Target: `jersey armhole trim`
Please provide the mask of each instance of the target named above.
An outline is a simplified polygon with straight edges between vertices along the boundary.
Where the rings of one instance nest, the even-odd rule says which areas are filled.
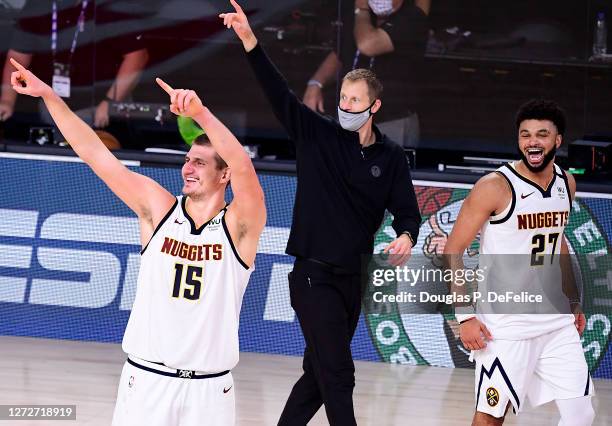
[[[590,374],[587,370],[587,377],[586,386],[584,394],[584,396],[589,396],[590,394]]]
[[[496,173],[503,177],[506,181],[511,192],[511,201],[510,208],[504,217],[497,219],[488,221],[491,224],[500,224],[506,222],[512,215],[516,205],[516,195],[513,187],[508,177],[504,173],[500,171],[496,171]]]
[[[563,170],[561,170],[562,175],[561,176],[565,184],[566,189],[568,196],[570,212],[572,211],[573,206],[572,197],[569,185],[567,174],[566,175],[567,172]]]
[[[248,265],[243,261],[238,252],[235,246],[227,226],[225,218],[225,213],[222,217],[222,225],[227,238],[229,242],[233,252],[236,258],[239,262],[245,269],[245,270],[249,270],[250,269]]]
[[[175,209],[178,203],[178,199],[176,198],[175,197],[175,201],[170,209],[163,218],[157,226],[154,231],[151,237],[144,248],[141,250],[140,254],[143,255],[145,251],[158,231],[167,220]]]

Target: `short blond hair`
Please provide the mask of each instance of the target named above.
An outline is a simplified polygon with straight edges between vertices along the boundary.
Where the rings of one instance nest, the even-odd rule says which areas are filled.
[[[368,95],[372,102],[380,98],[384,89],[382,84],[374,72],[368,69],[359,68],[353,70],[349,72],[344,76],[343,81],[349,81],[353,82],[361,80],[365,81],[368,87]]]
[[[214,149],[210,140],[206,134],[202,134],[198,136],[193,140],[193,145],[204,146],[208,146]],[[227,163],[223,160],[215,150],[215,157],[216,167],[218,170],[222,170],[228,167]]]

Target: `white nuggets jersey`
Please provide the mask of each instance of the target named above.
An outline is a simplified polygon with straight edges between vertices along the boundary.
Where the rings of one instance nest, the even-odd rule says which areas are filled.
[[[209,373],[215,373],[231,369],[237,364],[239,356],[239,341],[238,337],[239,317],[243,296],[252,270],[240,258],[229,234],[225,221],[226,208],[198,229],[185,209],[186,197],[179,196],[174,205],[158,226],[148,244],[141,253],[141,261],[135,300],[124,336],[122,347],[127,354],[152,362],[162,363],[171,368],[193,370]]]
[[[495,171],[505,178],[511,189],[512,199],[509,205],[499,214],[492,217],[482,226],[480,244],[480,268],[489,267],[485,274],[485,289],[495,288],[495,292],[521,289],[546,296],[546,291],[536,287],[547,281],[546,285],[558,286],[550,300],[556,297],[557,304],[562,296],[559,256],[564,229],[568,222],[571,209],[571,195],[567,179],[563,171],[555,163],[553,177],[548,188],[544,189],[518,173],[513,164],[506,164]],[[476,307],[477,316],[491,332],[494,339],[520,340],[536,337],[573,323],[575,317],[571,314],[551,313],[558,312],[547,308],[545,304],[531,303],[527,309],[529,313],[520,314],[520,303],[509,302],[502,314],[486,314],[487,307],[486,303]],[[560,302],[567,303],[566,298]]]

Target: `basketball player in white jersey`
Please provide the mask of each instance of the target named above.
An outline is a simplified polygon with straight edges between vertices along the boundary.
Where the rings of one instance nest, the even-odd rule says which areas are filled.
[[[113,425],[230,425],[235,423],[234,391],[230,370],[238,363],[238,325],[242,298],[254,263],[258,241],[265,224],[266,214],[263,192],[250,159],[236,138],[202,103],[194,91],[172,88],[158,78],[158,82],[170,97],[170,108],[173,113],[193,118],[205,131],[207,136],[196,141],[186,156],[182,171],[184,196],[175,197],[151,178],[130,171],[110,153],[93,131],[73,113],[52,89],[15,61],[10,60],[18,70],[12,73],[11,84],[18,93],[42,98],[63,135],[77,154],[139,218],[142,254],[136,297],[123,341],[123,349],[129,355],[121,376],[113,421]],[[225,201],[225,189],[231,178],[234,199],[229,206]]]
[[[518,413],[524,406],[527,398],[535,406],[554,400],[559,410],[561,418],[559,424],[565,426],[591,426],[594,416],[591,400],[593,389],[580,340],[585,324],[585,318],[579,307],[579,300],[568,297],[565,301],[568,313],[526,314],[481,314],[477,303],[476,313],[456,314],[460,324],[460,337],[465,347],[471,351],[476,362],[475,379],[476,410],[472,425],[501,425],[510,405]],[[568,221],[576,186],[574,178],[554,163],[556,149],[561,145],[565,126],[565,118],[561,109],[552,101],[532,100],[523,105],[517,113],[518,144],[521,160],[505,165],[477,182],[464,202],[445,248],[445,255],[461,256],[480,231],[480,255],[526,255],[513,257],[529,261],[524,270],[535,268],[546,255],[549,259],[560,254],[569,254],[563,231]],[[535,270],[522,277],[527,279],[538,274]],[[509,277],[510,282],[517,277],[517,271]]]

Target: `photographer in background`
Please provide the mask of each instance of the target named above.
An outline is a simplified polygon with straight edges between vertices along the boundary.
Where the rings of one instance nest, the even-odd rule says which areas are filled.
[[[7,56],[12,57],[27,67],[31,66],[46,81],[50,81],[55,92],[62,97],[83,120],[99,129],[105,128],[111,133],[115,133],[109,117],[111,102],[128,100],[140,77],[149,57],[141,35],[132,33],[122,35],[121,22],[108,6],[113,3],[88,0],[69,1],[63,0],[28,0],[22,10],[16,26]],[[6,121],[14,114],[17,95],[10,87],[10,76],[13,67],[6,61],[3,68],[0,102],[0,121]],[[54,124],[44,104],[38,103],[38,109],[41,123]]]

